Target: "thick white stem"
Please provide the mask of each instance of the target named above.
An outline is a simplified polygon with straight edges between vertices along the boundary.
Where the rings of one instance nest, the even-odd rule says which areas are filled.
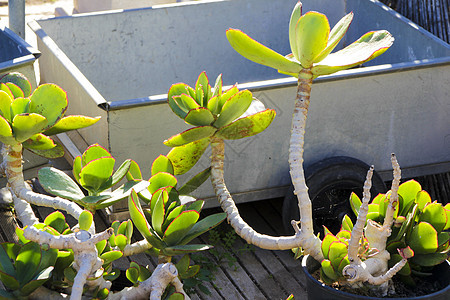
[[[393,169],[393,179],[391,187],[391,192],[390,201],[386,211],[385,220],[384,218],[383,229],[391,231],[391,227],[395,219],[393,219],[396,207],[398,204],[398,190],[400,182],[401,176],[401,170],[396,158],[395,154],[391,154],[391,161]]]
[[[174,284],[177,291],[181,292],[185,295],[185,299],[190,299],[184,291],[183,291],[181,283],[178,278],[178,271],[173,263],[164,263],[157,266],[153,272],[150,278],[140,283],[139,286],[126,288],[119,292],[112,294],[111,293],[107,300],[130,300],[151,299],[149,300],[157,299],[159,300],[167,286],[172,283]]]
[[[14,202],[14,206],[17,218],[19,219],[24,227],[27,226],[31,226],[35,224],[39,223],[39,220],[35,215],[30,204],[27,202],[23,200],[18,198],[14,193],[12,193],[12,197]]]
[[[95,244],[110,237],[114,230],[110,228],[103,232],[93,235],[84,230],[68,235],[54,236],[47,232],[41,231],[32,226],[31,226],[24,229],[24,237],[39,244],[47,244],[50,248],[63,249],[72,249],[74,253],[74,268],[78,271],[72,288],[71,300],[77,300],[81,299],[84,286],[88,277],[95,273],[102,266],[102,262],[98,257],[98,253]]]
[[[292,236],[275,237],[258,233],[243,220],[225,184],[223,174],[224,144],[222,139],[212,138],[211,141],[212,152],[211,165],[211,181],[223,211],[227,213],[227,220],[238,235],[248,243],[264,249],[273,250],[286,250],[301,247],[308,253],[312,255],[315,259],[319,261],[323,260],[323,256],[321,252],[320,241],[317,237],[312,234],[306,233],[294,226],[296,230],[296,234]]]
[[[350,262],[357,264],[361,262],[361,261],[358,255],[358,251],[360,244],[361,239],[363,236],[368,210],[368,207],[370,199],[371,180],[373,173],[373,166],[371,166],[367,174],[363,189],[363,196],[362,203],[359,210],[357,220],[353,228],[350,239],[348,249],[348,257]]]
[[[146,239],[142,240],[132,244],[126,245],[122,252],[123,252],[123,256],[129,256],[141,253],[147,250],[152,248],[152,246]]]
[[[308,233],[313,234],[312,204],[308,194],[308,189],[304,175],[303,164],[304,140],[307,115],[310,101],[311,89],[313,77],[312,73],[310,69],[302,69],[298,76],[298,83],[297,96],[295,100],[294,109],[291,127],[291,134],[289,152],[289,161],[291,178],[294,189],[294,194],[297,195],[300,216],[301,230]]]

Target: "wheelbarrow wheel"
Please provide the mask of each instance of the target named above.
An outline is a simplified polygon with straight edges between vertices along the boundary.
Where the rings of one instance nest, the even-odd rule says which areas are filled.
[[[363,162],[354,158],[341,156],[328,158],[312,165],[305,170],[306,183],[309,189],[308,192],[312,203],[314,226],[314,232],[323,232],[324,225],[334,233],[338,232],[341,226],[342,219],[346,214],[355,222],[355,217],[351,209],[349,202],[349,197],[353,191],[360,197],[362,197],[362,190],[369,166]],[[291,220],[299,220],[299,212],[297,198],[293,193],[294,189],[292,185],[284,199],[282,213],[284,226],[286,231],[292,233],[293,229],[291,224]],[[386,193],[386,187],[380,176],[375,171],[372,178],[371,198],[380,193]]]

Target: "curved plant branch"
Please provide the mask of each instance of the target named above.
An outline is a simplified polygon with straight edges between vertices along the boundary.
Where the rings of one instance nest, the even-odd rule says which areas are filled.
[[[299,229],[296,223],[293,224],[296,234],[288,237],[277,237],[265,235],[258,233],[245,222],[240,215],[238,210],[225,184],[223,175],[224,155],[224,144],[223,140],[213,137],[211,140],[212,153],[211,164],[211,181],[222,208],[227,214],[227,220],[239,236],[249,243],[264,249],[275,250],[286,250],[298,247],[302,247],[314,257],[319,260],[323,259],[320,249],[320,240],[318,247],[316,238],[313,234],[307,233]]]

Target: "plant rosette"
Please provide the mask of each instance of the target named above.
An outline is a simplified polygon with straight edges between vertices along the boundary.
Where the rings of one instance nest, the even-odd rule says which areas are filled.
[[[161,257],[166,257],[170,261],[170,257],[210,249],[211,245],[198,245],[188,244],[190,241],[221,223],[226,217],[225,212],[211,215],[199,221],[200,213],[205,202],[186,196],[181,196],[177,188],[177,180],[174,174],[174,166],[168,157],[161,155],[153,163],[151,169],[151,176],[148,182],[148,188],[138,193],[133,189],[128,198],[128,206],[133,223],[146,240],[153,246],[149,251]],[[184,193],[194,189],[209,177],[208,168],[179,189]],[[134,161],[127,178],[143,181],[139,167]],[[147,208],[142,208],[141,201],[149,206]]]
[[[23,147],[36,154],[48,158],[54,158],[61,157],[64,153],[62,146],[52,140],[49,136],[76,129],[87,127],[97,122],[100,118],[94,118],[83,116],[64,116],[67,109],[68,102],[66,93],[59,86],[52,84],[44,84],[39,86],[33,91],[27,78],[21,74],[16,72],[4,75],[0,80],[0,142],[9,145],[15,145],[19,143],[23,145]]]
[[[97,210],[110,206],[119,201],[126,198],[131,192],[131,188],[139,189],[138,181],[130,181],[122,185],[113,191],[109,191],[125,177],[131,165],[131,160],[124,161],[114,173],[115,160],[108,151],[98,144],[95,144],[88,147],[82,155],[75,158],[73,164],[73,175],[75,181],[64,172],[52,167],[45,167],[40,169],[38,175],[39,182],[46,191],[56,196],[73,201],[82,206],[93,213]],[[86,191],[87,195],[83,191],[80,186]]]

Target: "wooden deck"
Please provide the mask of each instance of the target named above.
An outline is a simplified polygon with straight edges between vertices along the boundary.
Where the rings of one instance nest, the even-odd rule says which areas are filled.
[[[215,280],[211,283],[207,282],[203,283],[209,291],[209,296],[198,289],[191,299],[285,299],[292,293],[296,299],[304,299],[306,296],[304,276],[300,268],[301,262],[293,259],[293,255],[288,251],[270,251],[246,246],[244,241],[236,237],[230,248],[217,247],[219,251],[226,251],[226,259],[221,259],[207,252],[201,253],[202,257],[208,259],[217,266],[214,275]],[[284,235],[282,227],[281,218],[282,199],[273,199],[237,205],[245,221],[259,232],[274,235]],[[445,173],[415,178],[421,183],[423,188],[429,192],[433,200],[437,199],[441,202],[447,203],[450,195],[450,173]],[[0,214],[0,242],[15,240],[14,230],[16,225],[11,211],[2,210]],[[125,270],[129,265],[130,259],[142,265],[156,266],[155,258],[145,254],[141,254],[118,260],[115,267]],[[95,216],[98,232],[107,228],[107,217],[100,213]],[[42,219],[53,210],[45,208],[39,208],[36,213]],[[207,233],[195,242],[201,243],[210,243],[210,237]],[[232,232],[228,225],[221,225],[217,231],[221,233]],[[219,209],[205,210],[206,215],[212,213]],[[69,223],[75,223],[75,220],[68,218]]]

